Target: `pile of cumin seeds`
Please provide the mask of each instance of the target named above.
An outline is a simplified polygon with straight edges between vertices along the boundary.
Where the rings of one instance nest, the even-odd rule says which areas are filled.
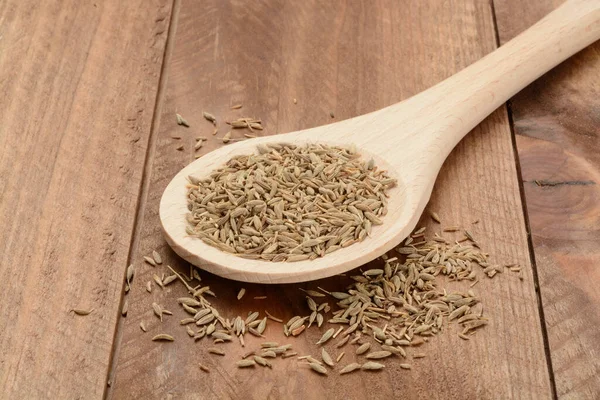
[[[373,160],[364,161],[355,149],[319,144],[300,145],[282,144],[258,145],[258,154],[236,156],[205,178],[188,177],[188,198],[187,233],[221,250],[244,258],[270,261],[274,262],[312,260],[361,241],[371,234],[373,225],[380,225],[387,212],[388,190],[396,185],[396,180],[390,177],[387,172],[376,167]]]
[[[395,362],[401,369],[410,370],[419,359],[427,356],[424,351],[428,340],[451,327],[465,341],[488,324],[479,298],[470,286],[486,276],[490,279],[506,270],[520,274],[520,268],[512,264],[501,266],[490,263],[488,254],[480,249],[472,234],[464,241],[451,241],[456,229],[447,235],[445,228],[432,236],[426,234],[424,227],[416,231],[392,252],[381,257],[370,270],[357,269],[347,276],[351,283],[338,291],[330,291],[317,286],[315,291],[299,288],[305,296],[306,304],[305,311],[285,322],[265,310],[263,317],[259,311],[249,311],[233,318],[224,316],[225,310],[210,302],[206,296],[215,296],[196,269],[190,269],[189,277],[166,266],[170,271],[187,289],[189,296],[176,299],[182,309],[180,324],[194,342],[199,340],[210,341],[224,350],[207,350],[220,356],[228,345],[245,346],[244,337],[259,337],[264,341],[259,349],[250,350],[241,359],[256,355],[251,361],[236,365],[241,368],[258,366],[276,368],[277,360],[299,355],[292,348],[294,337],[307,334],[310,329],[321,331],[319,341],[315,339],[313,355],[302,355],[297,357],[299,369],[308,362],[311,371],[324,375],[322,367],[340,374],[363,371],[367,373],[384,370],[385,366]],[[270,325],[283,330],[285,336],[290,337],[290,344],[280,345],[271,341],[267,327],[267,320]],[[463,290],[448,291],[442,287],[449,281],[465,281]],[[153,334],[160,333],[163,322],[158,317],[154,321]],[[170,341],[168,336],[153,336],[154,341]],[[247,289],[243,288],[231,295],[237,297]],[[344,366],[340,362],[345,353],[347,358]],[[142,331],[146,333],[146,326],[139,325]],[[497,273],[489,274],[491,267]],[[250,341],[248,347],[254,347]]]

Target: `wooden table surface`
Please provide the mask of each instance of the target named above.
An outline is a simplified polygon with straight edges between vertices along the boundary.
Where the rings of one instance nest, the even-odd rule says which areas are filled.
[[[212,126],[201,117],[208,110],[222,120],[242,116],[261,117],[266,134],[298,130],[352,117],[401,101],[455,73],[513,37],[560,4],[562,0],[342,1],[153,0],[149,1],[7,0],[0,2],[0,277],[0,394],[9,399],[181,398],[288,399],[509,399],[600,399],[600,102],[600,42],[593,45],[539,79],[486,119],[456,147],[442,168],[428,207],[451,225],[481,220],[471,230],[496,263],[520,263],[524,280],[508,274],[475,285],[491,323],[468,341],[461,340],[452,329],[432,339],[421,349],[428,357],[413,362],[413,370],[404,371],[391,361],[382,373],[322,377],[298,366],[294,359],[276,360],[275,369],[239,370],[232,365],[247,350],[234,343],[225,345],[226,357],[207,356],[209,341],[192,342],[178,322],[183,316],[175,300],[186,293],[181,284],[147,292],[144,285],[167,264],[187,273],[189,267],[168,248],[161,234],[157,208],[163,190],[175,173],[199,155],[223,145],[224,126],[212,137]],[[247,285],[200,273],[218,297],[213,302],[228,318],[266,309],[284,319],[307,311],[299,288],[341,290],[347,283],[339,277],[297,285]],[[315,344],[324,329],[312,328],[297,338],[284,338],[281,327],[272,322],[264,333],[272,340],[292,343],[298,353],[317,355]],[[161,323],[152,313],[151,302],[159,302],[175,313]],[[143,257],[156,249],[163,255],[164,264],[157,269],[143,263]],[[137,272],[131,291],[124,296],[126,267],[132,262]],[[150,338],[161,331],[175,335],[174,343],[153,343]],[[194,152],[195,136],[210,137],[200,152]],[[89,316],[74,316],[71,308],[95,309]],[[183,115],[192,127],[177,126],[174,113]],[[241,286],[247,288],[246,302],[235,300]],[[262,340],[247,336],[246,348],[256,346]],[[198,369],[199,361],[212,368],[209,374]],[[120,315],[125,300],[130,308],[126,317]],[[434,228],[432,221],[423,216],[421,225]],[[148,334],[138,327],[144,320]],[[242,110],[229,109],[240,102]]]

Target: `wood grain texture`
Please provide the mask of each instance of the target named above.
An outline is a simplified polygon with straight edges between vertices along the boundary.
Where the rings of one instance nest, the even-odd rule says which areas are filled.
[[[447,223],[468,225],[477,218],[482,221],[471,229],[496,262],[522,264],[526,279],[522,282],[509,274],[480,282],[474,289],[481,295],[492,323],[467,343],[458,338],[452,328],[420,349],[429,355],[408,371],[399,369],[398,362],[388,362],[385,372],[375,376],[364,374],[342,377],[334,373],[325,379],[297,365],[294,359],[276,360],[274,370],[239,370],[232,364],[249,348],[254,348],[261,341],[246,335],[246,350],[234,343],[223,346],[227,354],[224,358],[207,354],[208,341],[193,342],[178,322],[185,316],[175,300],[186,293],[181,285],[146,292],[145,283],[166,269],[143,265],[141,257],[158,248],[167,263],[186,273],[189,267],[171,252],[161,236],[158,213],[159,198],[171,178],[194,158],[194,136],[202,135],[211,137],[200,154],[223,145],[218,140],[227,130],[222,127],[216,139],[210,136],[213,127],[202,118],[202,111],[210,111],[220,120],[240,116],[261,117],[267,134],[292,131],[328,123],[332,111],[337,119],[345,119],[387,106],[424,90],[495,49],[495,35],[490,4],[486,1],[428,2],[292,2],[274,1],[259,3],[210,1],[202,4],[182,2],[173,53],[168,72],[167,92],[151,169],[149,190],[140,224],[139,246],[133,249],[139,276],[129,296],[130,312],[123,325],[113,386],[108,396],[114,398],[251,398],[439,398],[549,398],[551,392],[531,268],[511,137],[506,111],[501,109],[489,117],[460,143],[442,168],[430,205]],[[218,294],[214,303],[227,318],[265,309],[284,319],[307,312],[299,287],[339,290],[347,284],[340,276],[304,285],[243,285],[203,273],[203,282]],[[319,355],[315,343],[324,331],[313,328],[296,339],[286,339],[277,323],[270,323],[266,332],[268,339],[291,344],[301,354]],[[154,300],[175,313],[162,323],[153,315],[151,304]],[[150,337],[163,331],[176,337],[174,343],[153,343]],[[176,126],[176,111],[189,120],[191,128]],[[237,301],[234,296],[242,285],[248,290],[244,302]],[[213,368],[208,374],[198,370],[199,361]],[[354,348],[347,346],[345,360],[349,362]],[[239,102],[245,106],[237,112],[228,109]],[[144,335],[138,326],[142,320],[149,329]],[[265,301],[251,298],[263,295],[269,296]],[[328,345],[331,355],[339,352]]]
[[[600,67],[600,44],[596,43],[553,70],[511,100],[511,105],[535,255],[558,396],[565,399],[596,399],[600,397],[600,299],[597,288],[600,277],[600,153],[600,85],[598,78]],[[532,2],[495,0],[500,41],[509,40],[546,12],[559,5],[561,1],[547,0]],[[516,10],[523,18],[513,18]]]
[[[0,302],[0,391],[4,399],[49,398],[90,399],[102,397],[104,392],[142,173],[170,12],[170,1],[150,2],[0,1],[0,219],[0,273],[3,278]],[[76,316],[68,311],[73,308],[95,309],[89,316]]]

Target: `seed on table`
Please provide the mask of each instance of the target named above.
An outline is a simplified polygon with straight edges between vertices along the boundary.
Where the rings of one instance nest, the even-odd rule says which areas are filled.
[[[152,341],[174,341],[174,339],[171,335],[167,334],[158,334],[152,338]]]
[[[133,265],[134,264],[132,264],[128,266],[126,273],[126,280],[128,284],[129,285],[130,285],[133,279],[135,273],[135,269]]]
[[[179,114],[177,112],[176,116],[177,124],[180,125],[187,127],[189,127],[190,126],[188,122]]]
[[[245,288],[241,288],[237,295],[237,300],[241,300],[244,295],[246,291],[246,289]]]
[[[377,352],[372,352],[366,355],[365,357],[368,359],[380,359],[384,358],[389,357],[392,353],[388,351],[375,351]]]
[[[236,363],[237,367],[240,368],[254,367],[256,364],[257,363],[253,360],[248,359],[244,359],[237,362]]]
[[[168,285],[173,282],[177,279],[177,276],[175,275],[167,275],[169,276],[165,277],[163,281],[162,280],[163,286],[164,286]]]
[[[211,122],[215,125],[216,125],[216,117],[210,113],[208,112],[203,112],[203,117],[207,120]]]
[[[161,321],[162,323],[162,319],[163,311],[161,306],[154,302],[153,301],[152,306],[153,310],[155,314]]]
[[[147,330],[144,322],[142,320],[139,325],[141,330],[144,332],[147,332]]]
[[[211,354],[213,354],[223,356],[225,355],[225,352],[220,349],[214,348],[208,348],[207,351]]]
[[[272,368],[272,364],[267,360],[264,358],[260,356],[255,355],[254,357],[253,355],[253,360],[259,365],[267,367]]]
[[[153,278],[157,285],[164,289],[164,286],[162,281],[158,275],[154,274],[153,273]]]
[[[357,355],[360,355],[365,353],[370,349],[371,345],[369,342],[366,342],[358,347],[355,352],[356,352]]]
[[[385,365],[375,362],[370,361],[372,362],[367,362],[362,365],[361,368],[363,370],[380,370],[384,368],[386,366]]]
[[[221,339],[225,341],[231,341],[232,339],[233,338],[229,335],[225,333],[219,332],[214,332],[212,335],[212,337],[217,339]]]
[[[277,357],[277,355],[274,351],[270,350],[262,350],[264,351],[260,354],[262,357],[275,358]]]
[[[323,366],[319,364],[314,362],[310,362],[309,365],[311,368],[313,370],[318,373],[323,375],[327,375],[328,373],[327,369]]]
[[[350,337],[349,335],[346,335],[335,345],[337,349],[342,347],[349,341]]]
[[[211,372],[210,371],[210,369],[206,366],[202,364],[199,364],[199,368],[203,371],[207,373]]]
[[[350,364],[349,364],[340,370],[340,375],[349,373],[357,370],[361,368],[361,365],[357,363],[352,363]]]
[[[328,341],[333,335],[335,331],[335,329],[333,328],[329,328],[331,329],[327,330],[316,344],[322,344]]]
[[[196,334],[192,328],[188,325],[187,327],[186,325],[186,330],[188,334],[188,336],[193,337],[196,335]]]
[[[197,307],[201,306],[201,303],[195,299],[183,297],[182,298],[178,298],[177,301],[181,304],[185,304],[191,307]]]
[[[411,369],[411,365],[409,364],[400,364],[399,366],[403,369]]]
[[[85,316],[91,314],[94,310],[93,308],[88,310],[87,309],[83,309],[75,308],[73,309],[72,309],[68,312],[74,312],[74,314],[81,316]]]
[[[334,367],[335,365],[335,364],[332,358],[327,352],[323,346],[321,353],[321,355],[323,362],[331,367]]]
[[[146,256],[143,257],[146,262],[152,266],[156,267],[156,263],[154,259],[150,257]]]

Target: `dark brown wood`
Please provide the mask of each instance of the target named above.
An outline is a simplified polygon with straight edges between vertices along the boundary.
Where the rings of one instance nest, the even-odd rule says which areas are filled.
[[[558,396],[565,399],[600,399],[600,298],[598,291],[600,256],[600,88],[598,79],[600,68],[600,44],[596,43],[548,73],[511,100],[511,104],[527,207],[551,354],[551,358]],[[545,0],[530,2],[511,0],[495,0],[500,41],[505,43],[543,15],[560,4],[560,0]]]
[[[273,369],[239,370],[232,364],[262,340],[246,335],[246,349],[235,343],[223,345],[227,355],[223,357],[207,354],[211,341],[193,342],[178,321],[186,316],[176,303],[176,298],[185,295],[182,285],[169,285],[164,291],[155,285],[150,295],[143,286],[156,274],[167,272],[164,266],[154,267],[144,264],[141,257],[159,249],[166,263],[187,274],[189,267],[171,252],[161,236],[157,209],[162,191],[178,170],[194,159],[194,138],[201,135],[211,137],[199,154],[223,145],[219,139],[228,131],[222,121],[239,116],[261,117],[267,134],[290,131],[331,122],[330,111],[339,120],[372,111],[409,97],[445,78],[496,48],[492,11],[488,1],[427,2],[367,1],[337,2],[307,1],[232,2],[214,1],[182,2],[172,56],[169,64],[167,90],[155,148],[151,149],[149,184],[140,221],[138,240],[132,250],[139,275],[129,296],[130,308],[119,335],[114,381],[109,397],[122,398],[263,398],[547,398],[552,395],[533,280],[511,135],[505,109],[499,110],[481,124],[457,147],[442,169],[430,206],[449,224],[471,225],[472,220],[482,221],[471,229],[497,263],[519,263],[524,269],[524,282],[508,273],[475,285],[492,323],[467,343],[458,338],[453,327],[421,348],[428,357],[413,362],[413,370],[405,371],[391,360],[383,373],[320,377],[298,364],[295,359],[275,360]],[[225,317],[245,316],[250,310],[269,311],[284,319],[307,312],[299,287],[341,289],[346,281],[338,277],[301,285],[251,285],[225,280],[203,273],[202,278],[218,296],[213,302]],[[301,354],[319,355],[315,343],[325,329],[312,328],[299,338],[284,338],[280,325],[270,322],[266,332],[268,339],[291,344]],[[161,323],[154,315],[150,304],[154,301],[174,312]],[[211,136],[213,128],[201,115],[206,110],[218,117],[220,130],[216,137]],[[151,342],[152,335],[164,332],[176,337],[173,343]],[[189,120],[191,128],[176,126],[176,111]],[[354,347],[346,345],[344,363],[353,360]],[[240,287],[248,289],[243,302],[234,298]],[[198,369],[199,361],[212,368],[208,374]],[[139,322],[145,322],[149,333],[141,332]],[[231,105],[243,103],[242,110],[230,110]],[[339,350],[328,344],[329,353],[337,355]],[[241,138],[242,132],[234,130],[233,137]],[[266,294],[267,300],[251,299]]]
[[[1,290],[0,297],[0,397],[8,399],[100,399],[104,393],[138,196],[170,15],[170,0],[117,2],[8,0],[0,2],[0,259]],[[68,311],[73,308],[95,309],[89,316],[77,316]]]

